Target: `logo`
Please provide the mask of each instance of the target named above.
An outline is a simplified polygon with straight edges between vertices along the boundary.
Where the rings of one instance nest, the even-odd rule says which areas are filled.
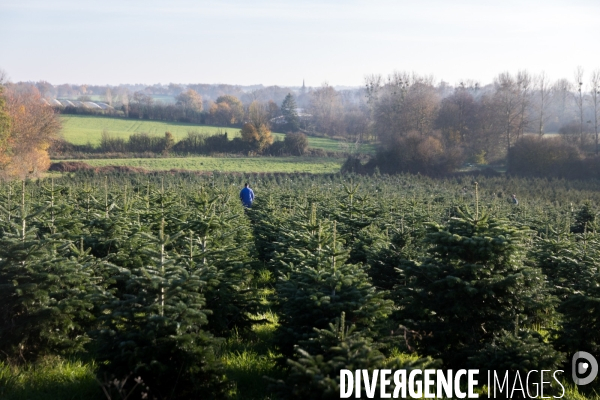
[[[598,363],[596,359],[589,353],[584,351],[578,351],[573,355],[572,362],[572,377],[575,384],[580,385],[586,385],[590,383],[595,379],[598,374]]]

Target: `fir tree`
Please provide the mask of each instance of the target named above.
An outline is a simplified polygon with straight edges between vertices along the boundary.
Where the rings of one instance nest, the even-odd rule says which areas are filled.
[[[177,237],[164,234],[164,219],[158,235],[141,234],[145,239],[145,246],[140,250],[148,255],[149,262],[144,266],[133,269],[120,296],[107,305],[106,314],[102,319],[103,327],[97,334],[99,344],[98,355],[102,365],[100,373],[110,374],[121,380],[131,373],[142,378],[150,388],[151,393],[158,398],[187,397],[210,394],[217,398],[223,391],[222,373],[214,351],[219,342],[201,328],[207,324],[207,316],[210,312],[205,307],[205,300],[201,293],[204,284],[197,275],[175,262],[166,249]]]
[[[555,334],[555,344],[560,350],[571,353],[581,350],[596,354],[600,351],[600,321],[597,317],[600,313],[600,271],[597,260],[600,259],[600,241],[597,233],[590,233],[586,232],[582,234],[568,234],[538,240],[538,245],[532,255],[533,260],[540,265],[543,271],[548,277],[552,291],[561,301],[558,310],[562,315],[562,320],[550,325]]]
[[[469,359],[469,363],[480,369],[480,376],[487,376],[488,371],[503,377],[506,371],[513,374],[518,370],[523,380],[522,385],[532,393],[536,393],[540,384],[524,378],[530,372],[536,373],[537,371],[544,370],[554,371],[560,369],[565,356],[548,344],[540,334],[534,331],[522,331],[516,333],[503,331],[496,334],[492,342],[488,343],[474,356]],[[554,391],[548,387],[544,387],[544,392],[547,396]]]
[[[530,254],[531,262],[542,269],[543,273],[547,276],[550,289],[562,302],[575,293],[585,290],[598,272],[597,261],[600,255],[598,235],[591,234],[577,235],[568,233],[554,237],[554,235],[544,238],[536,238],[536,245]]]
[[[575,215],[574,223],[570,230],[574,233],[578,233],[591,232],[597,230],[597,212],[594,211],[590,203],[586,202],[577,212]]]
[[[290,355],[294,344],[309,338],[313,333],[313,327],[322,329],[340,313],[345,312],[351,322],[365,332],[370,331],[369,335],[376,335],[378,325],[392,310],[392,302],[384,299],[385,292],[377,292],[368,279],[366,266],[346,263],[349,252],[343,248],[334,224],[327,221],[317,222],[313,207],[312,216],[303,229],[286,232],[289,241],[295,244],[278,257],[283,268],[276,288],[280,317],[280,325],[277,332],[277,341],[284,354]]]
[[[377,222],[379,213],[369,197],[358,194],[359,184],[354,185],[351,183],[347,186],[344,182],[343,187],[345,194],[343,198],[338,203],[337,209],[331,218],[338,222],[338,228],[341,234],[348,238],[347,244],[350,249],[350,262],[354,263],[361,262],[365,263],[366,259],[361,244],[355,242],[361,230]]]
[[[252,323],[249,315],[257,310],[258,302],[256,294],[251,285],[255,274],[250,263],[250,253],[253,242],[250,231],[240,208],[239,213],[229,212],[225,205],[219,210],[219,204],[224,205],[228,202],[222,197],[217,195],[211,197],[205,192],[190,200],[191,210],[186,217],[185,230],[188,234],[180,237],[178,247],[187,249],[180,256],[182,261],[186,263],[186,269],[198,275],[200,279],[206,283],[202,290],[206,301],[206,307],[214,312],[205,328],[214,334],[221,336],[229,335],[235,327],[241,330],[249,328]]]
[[[294,96],[289,92],[283,101],[281,106],[281,110],[282,114],[286,121],[286,130],[288,131],[295,132],[299,130],[299,119],[297,109],[297,105]]]
[[[330,323],[328,329],[314,329],[315,335],[308,341],[301,344],[294,349],[298,359],[289,359],[288,364],[290,368],[289,376],[273,385],[273,389],[281,399],[339,399],[340,391],[340,371],[344,369],[359,370],[368,370],[371,374],[374,369],[406,369],[408,374],[413,369],[433,368],[436,364],[429,360],[423,359],[414,361],[402,362],[394,358],[387,360],[382,353],[378,350],[378,346],[353,327],[346,327],[344,312],[340,318],[336,319],[335,324]],[[374,397],[379,398],[380,391],[378,382]],[[393,392],[392,385],[388,391]],[[310,348],[311,352],[304,350]]]
[[[58,237],[40,236],[39,229],[30,226],[35,218],[43,214],[47,206],[38,207],[31,211],[26,203],[24,182],[22,188],[20,209],[14,211],[11,220],[3,223],[0,239],[0,339],[2,353],[12,361],[32,359],[45,354],[63,354],[81,351],[84,344],[90,340],[86,334],[93,320],[92,310],[94,306],[91,298],[104,290],[97,284],[99,280],[96,275],[98,264],[94,258],[73,256],[71,243]]]
[[[429,251],[430,256],[420,265],[416,264],[406,269],[409,282],[402,292],[405,297],[402,307],[406,324],[422,334],[417,341],[419,350],[424,354],[442,358],[447,367],[464,366],[464,361],[474,356],[504,331],[513,332],[530,329],[541,320],[552,317],[555,302],[545,286],[544,278],[539,269],[524,265],[525,248],[524,243],[530,233],[528,229],[516,227],[505,221],[492,219],[477,210],[474,216],[468,210],[459,213],[460,217],[451,219],[446,226],[431,223],[427,241],[433,246]]]
[[[576,292],[560,305],[559,310],[563,315],[563,320],[561,326],[557,331],[556,346],[569,354],[578,351],[586,351],[592,354],[600,354],[600,348],[600,311],[600,274],[596,273],[592,279],[588,281],[583,290]]]

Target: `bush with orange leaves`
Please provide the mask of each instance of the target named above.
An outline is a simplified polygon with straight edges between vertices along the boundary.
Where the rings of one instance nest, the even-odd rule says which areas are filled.
[[[423,135],[415,131],[413,131],[403,136],[397,137],[385,148],[379,151],[377,157],[377,165],[383,173],[409,172],[414,173],[420,173],[430,175],[443,175],[452,172],[463,163],[463,155],[459,148],[455,147],[448,147],[444,146],[440,138],[435,134]]]
[[[261,153],[273,143],[273,137],[269,128],[265,125],[261,124],[257,127],[250,123],[245,123],[240,132],[243,141],[249,143],[251,147],[259,153]]]
[[[537,136],[524,136],[510,149],[508,156],[508,173],[523,176],[550,177],[555,177],[579,179],[589,177],[585,162],[582,162],[584,156],[572,141],[557,137],[545,138]]]
[[[15,179],[36,178],[50,167],[50,160],[47,150],[50,145],[57,137],[61,126],[58,118],[53,109],[45,103],[36,88],[18,86],[9,84],[0,92],[0,96],[4,99],[0,102],[0,115],[4,112],[8,117],[8,125],[0,126],[0,179]]]

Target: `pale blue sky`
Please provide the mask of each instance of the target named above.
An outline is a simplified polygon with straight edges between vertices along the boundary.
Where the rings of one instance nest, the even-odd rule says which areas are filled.
[[[587,72],[600,67],[600,0],[543,1],[479,0],[445,1],[438,0],[354,1],[270,1],[102,0],[0,0],[0,66],[12,80],[46,80],[52,83],[107,84],[132,83],[204,83],[301,85],[303,77],[311,87],[326,81],[333,85],[361,86],[366,74],[379,73],[386,75],[395,70],[431,74],[453,84],[463,79],[474,79],[486,84],[499,72],[526,69],[534,73],[544,71],[552,78],[572,78],[573,70],[580,64]]]

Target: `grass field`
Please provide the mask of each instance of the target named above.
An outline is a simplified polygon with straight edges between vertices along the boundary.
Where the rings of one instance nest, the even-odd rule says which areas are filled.
[[[103,130],[114,136],[126,138],[135,133],[146,133],[154,135],[163,135],[168,131],[172,133],[177,141],[186,137],[189,131],[194,131],[211,135],[221,132],[227,132],[230,138],[239,136],[239,128],[213,126],[174,122],[150,121],[135,119],[115,118],[80,115],[61,115],[61,121],[63,126],[62,133],[65,140],[71,143],[82,145],[89,143],[95,145],[99,144]],[[346,145],[342,142],[326,138],[309,137],[309,146],[328,151],[347,151]],[[360,152],[373,152],[373,145],[363,145]],[[276,138],[283,139],[285,135],[280,133],[272,133]]]
[[[344,159],[336,158],[296,157],[187,157],[183,158],[150,158],[69,160],[65,161],[82,161],[94,167],[113,166],[126,166],[137,167],[152,170],[162,170],[181,169],[195,171],[245,172],[249,173],[260,172],[283,172],[290,173],[297,172],[323,174],[339,172]]]

